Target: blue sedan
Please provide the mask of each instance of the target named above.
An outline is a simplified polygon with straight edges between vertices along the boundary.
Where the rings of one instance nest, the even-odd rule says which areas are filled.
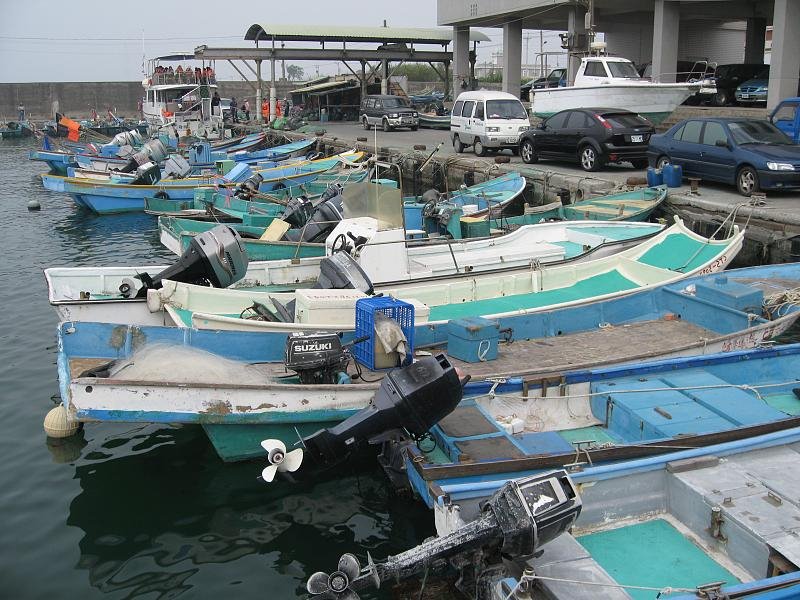
[[[699,177],[705,180],[734,184],[742,195],[748,196],[761,190],[800,190],[800,146],[794,145],[784,133],[767,121],[743,118],[696,118],[679,122],[663,134],[651,136],[647,154],[650,165],[660,168],[669,163],[680,165],[685,176]]]

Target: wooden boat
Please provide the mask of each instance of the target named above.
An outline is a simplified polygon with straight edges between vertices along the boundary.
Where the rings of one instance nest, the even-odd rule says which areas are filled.
[[[450,130],[450,115],[440,115],[419,112],[419,127],[425,128]]]
[[[572,306],[583,306],[593,302],[627,296],[678,281],[691,275],[713,273],[726,267],[741,248],[743,233],[736,229],[728,239],[712,240],[693,233],[677,217],[674,225],[639,245],[610,256],[573,265],[540,266],[499,276],[495,273],[459,273],[440,277],[434,282],[392,284],[375,287],[381,294],[416,302],[418,319],[424,315],[429,322],[424,336],[432,342],[446,339],[446,324],[450,320],[474,316],[501,319],[521,315],[532,315]],[[284,304],[296,298],[292,293],[261,294],[197,287],[176,294],[177,289],[185,288],[184,283],[165,286],[163,295],[167,310],[181,309],[180,316],[171,314],[178,325],[207,329],[293,331],[300,330],[339,331],[353,328],[354,308],[359,294],[351,294],[338,311],[327,310],[322,320],[311,310],[302,319],[284,323],[237,318],[241,311],[256,300],[275,311],[275,302]]]
[[[526,183],[525,178],[515,171],[474,185],[441,195],[437,201],[451,203],[463,210],[463,214],[474,218],[497,217],[524,191]],[[420,197],[408,197],[403,200],[409,204],[416,204],[421,207],[429,202]]]
[[[631,191],[619,192],[584,200],[564,206],[559,202],[534,207],[526,206],[522,216],[504,217],[493,221],[492,226],[505,227],[552,220],[593,220],[616,221],[645,221],[667,197],[667,186],[656,186],[636,189]]]
[[[611,600],[643,600],[666,596],[674,600],[725,598],[761,600],[788,600],[800,596],[799,558],[792,524],[800,521],[800,509],[795,501],[797,450],[800,431],[797,427],[738,441],[714,444],[703,448],[690,448],[690,443],[665,455],[604,465],[581,465],[568,474],[582,501],[582,511],[570,530],[540,547],[534,558],[507,556],[506,568],[493,573],[498,585],[487,585],[490,600],[506,600],[523,572],[531,576],[526,585],[534,590],[532,596],[560,600],[587,600],[600,597]],[[487,487],[482,493],[469,495],[451,486],[437,491],[433,512],[438,535],[448,535],[481,515],[478,503],[487,499],[498,487]]]
[[[299,390],[274,381],[283,372],[284,333],[231,332],[80,322],[67,322],[60,325],[58,362],[61,396],[71,415],[80,420],[202,423],[221,457],[229,461],[264,455],[259,442],[269,436],[290,441],[295,434],[292,423],[307,424],[310,429],[345,418],[365,405],[367,394],[357,384]],[[524,376],[531,395],[546,381],[547,395],[557,398],[562,371],[621,363],[633,363],[664,356],[688,356],[751,347],[783,332],[798,316],[796,308],[772,293],[762,315],[726,306],[724,300],[734,303],[741,297],[737,288],[713,302],[682,291],[688,285],[723,286],[735,283],[769,291],[793,289],[800,284],[800,265],[784,265],[737,270],[688,280],[649,292],[580,308],[574,307],[540,315],[512,317],[501,321],[502,326],[511,328],[512,345],[502,345],[497,360],[468,364],[449,356],[449,360],[473,378],[465,393],[484,403],[494,383],[484,383],[487,378]],[[87,368],[115,359],[130,357],[133,350],[150,345],[206,350],[215,354],[211,361],[229,359],[243,363],[259,363],[257,384],[245,383],[240,367],[217,367],[214,381],[194,379],[172,363],[167,377],[155,376],[154,380],[80,377]],[[417,323],[414,334],[416,344],[426,346],[426,323]],[[385,374],[362,369],[366,380],[377,381]],[[202,367],[202,374],[214,369]],[[507,385],[522,385],[518,380]]]
[[[646,224],[579,224],[549,223],[524,227],[502,238],[429,244],[403,245],[400,249],[379,242],[376,249],[388,252],[397,261],[409,266],[405,279],[428,279],[456,271],[451,258],[456,258],[462,269],[468,267],[474,272],[488,270],[500,272],[496,265],[501,261],[506,270],[528,266],[533,259],[541,263],[589,260],[614,253],[639,243],[661,230],[662,226]],[[150,313],[143,299],[124,298],[118,290],[124,280],[133,280],[137,273],[158,273],[167,266],[105,267],[49,268],[45,270],[50,303],[56,309],[61,321],[73,320],[135,324],[169,325],[173,322],[161,312]],[[252,261],[244,278],[234,285],[235,289],[257,289],[261,291],[284,291],[313,286],[319,275],[319,257],[288,259],[265,262]],[[383,272],[379,270],[384,261],[378,259],[363,262],[368,274],[376,284],[382,282]]]

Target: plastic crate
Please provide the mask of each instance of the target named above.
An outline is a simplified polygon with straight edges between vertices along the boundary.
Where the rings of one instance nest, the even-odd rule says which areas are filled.
[[[371,297],[357,300],[356,305],[355,328],[355,337],[369,336],[367,340],[353,346],[353,356],[357,361],[371,370],[375,370],[375,356],[376,338],[374,328],[374,314],[379,311],[399,324],[407,340],[407,354],[403,365],[409,364],[413,361],[414,338],[414,305],[388,297]]]

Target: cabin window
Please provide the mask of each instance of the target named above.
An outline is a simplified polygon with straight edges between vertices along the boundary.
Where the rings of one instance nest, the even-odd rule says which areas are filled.
[[[607,74],[603,65],[602,61],[588,61],[583,75],[589,76],[600,77],[607,77]]]
[[[464,103],[463,101],[457,101],[454,106],[452,111],[452,115],[456,116],[460,116],[461,115],[461,111]]]
[[[467,117],[471,117],[475,103],[474,101],[466,101],[464,104],[462,112],[462,116]]]
[[[609,70],[610,70],[611,76],[619,78],[634,78],[638,79],[639,75],[634,66],[628,62],[612,61],[606,64]]]
[[[549,128],[556,129],[560,129],[564,127],[569,116],[571,112],[565,111],[566,112],[559,113],[546,120],[545,125]]]
[[[475,109],[474,116],[475,119],[483,120],[484,118],[484,103],[482,102],[477,102]]]
[[[722,125],[717,122],[707,122],[703,134],[703,144],[714,146],[719,141],[728,142],[727,135]]]
[[[148,90],[147,93],[147,102],[151,104],[153,104],[155,95],[153,90]]]
[[[700,143],[700,135],[703,123],[702,121],[689,121],[685,125],[681,134],[680,140],[684,142],[693,143]]]

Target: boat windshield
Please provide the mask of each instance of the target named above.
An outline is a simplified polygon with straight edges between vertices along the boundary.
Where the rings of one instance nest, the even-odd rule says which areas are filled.
[[[527,113],[520,101],[510,100],[488,100],[486,103],[486,114],[487,118],[511,119],[528,119]]]
[[[632,63],[625,62],[610,61],[606,63],[612,77],[623,78],[641,78]]]
[[[728,127],[734,140],[738,144],[770,144],[787,145],[792,144],[791,140],[779,129],[768,121],[746,121],[732,122],[728,123]]]

